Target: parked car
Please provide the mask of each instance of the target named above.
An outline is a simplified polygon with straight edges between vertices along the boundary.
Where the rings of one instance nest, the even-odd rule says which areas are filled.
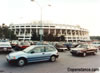
[[[66,46],[65,45],[60,43],[56,43],[55,46],[58,51],[64,51],[68,50]]]
[[[93,53],[95,55],[96,54],[98,49],[92,45],[90,44],[81,44],[75,48],[72,48],[70,52],[72,55],[77,55],[81,54],[81,55],[85,56],[89,53]]]
[[[12,51],[13,50],[11,46],[10,42],[0,42],[0,51]]]
[[[100,42],[93,42],[92,44],[100,50]]]
[[[17,47],[15,46],[20,42],[18,41],[14,41],[16,40],[10,42],[12,47],[13,48]]]
[[[93,73],[100,73],[100,68],[99,68]]]
[[[19,51],[23,50],[31,45],[29,42],[23,41],[18,42],[15,46],[14,49],[14,50]]]
[[[13,52],[7,55],[7,61],[10,63],[14,63],[18,65],[19,66],[23,66],[28,63],[30,62],[34,62],[43,61],[49,60],[53,62],[57,60],[55,59],[58,58],[59,54],[58,56],[58,52],[54,46],[46,45],[33,45],[27,48],[22,51],[17,52]]]
[[[36,45],[49,45],[49,43],[47,42],[37,42]]]

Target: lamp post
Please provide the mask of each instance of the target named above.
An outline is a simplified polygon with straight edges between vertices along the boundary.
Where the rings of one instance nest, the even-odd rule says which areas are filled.
[[[43,40],[43,31],[42,18],[42,8],[39,3],[38,4],[35,0],[31,0],[31,1],[36,2],[39,7],[40,7],[40,12],[41,10],[40,15],[40,28],[39,32],[40,36],[40,42],[44,41]]]

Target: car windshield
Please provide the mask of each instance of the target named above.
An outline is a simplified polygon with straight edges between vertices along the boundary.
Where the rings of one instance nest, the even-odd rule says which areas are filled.
[[[29,46],[31,47],[28,47],[22,51],[27,52],[28,52],[34,48],[34,46]]]
[[[78,48],[87,48],[89,46],[87,45],[79,45]]]

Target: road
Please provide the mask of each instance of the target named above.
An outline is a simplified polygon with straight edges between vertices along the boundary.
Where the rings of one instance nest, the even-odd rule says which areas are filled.
[[[97,53],[97,55],[89,55],[85,57],[77,56],[72,56],[69,51],[65,51],[67,52],[60,52],[59,55],[60,55],[56,62],[47,62],[49,61],[43,62],[31,63],[26,65],[23,67],[18,67],[14,65],[9,65],[6,60],[6,54],[0,54],[0,73],[94,73],[94,71],[77,71],[71,72],[73,71],[68,71],[68,68],[72,69],[73,67],[73,69],[82,68],[87,68],[91,69],[98,68],[100,67],[100,52]]]

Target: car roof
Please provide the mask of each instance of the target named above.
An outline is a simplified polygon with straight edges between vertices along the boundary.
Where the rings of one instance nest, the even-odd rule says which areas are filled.
[[[10,42],[0,42],[0,44],[10,44]]]
[[[52,45],[31,45],[35,47],[42,46],[54,46]]]

